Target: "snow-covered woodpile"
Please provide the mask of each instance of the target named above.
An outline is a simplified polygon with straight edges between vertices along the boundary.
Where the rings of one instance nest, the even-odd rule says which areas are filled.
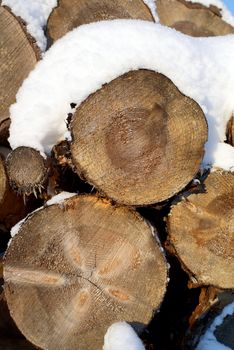
[[[233,327],[234,279],[234,131],[234,19],[221,0],[80,0],[2,0],[0,8],[1,65],[0,150],[0,349],[120,350],[187,349],[209,350],[234,348],[234,339],[229,335]]]

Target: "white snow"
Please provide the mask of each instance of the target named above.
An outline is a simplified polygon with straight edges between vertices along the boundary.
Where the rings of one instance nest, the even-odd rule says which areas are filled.
[[[11,8],[11,11],[17,16],[21,17],[27,24],[27,29],[30,34],[35,38],[39,47],[43,51],[45,51],[47,42],[44,32],[44,28],[47,24],[47,20],[52,10],[57,4],[57,0],[3,0],[1,5],[5,5]]]
[[[104,343],[103,350],[145,350],[145,348],[142,343],[140,339],[137,335],[133,329],[128,323],[124,322],[119,322],[112,324],[108,329],[104,338]]]
[[[233,26],[234,26],[234,17],[222,0],[187,0],[187,1],[195,3],[199,3],[207,7],[211,6],[209,5],[213,5],[215,6],[221,10],[222,18],[223,20]]]
[[[61,203],[66,199],[70,198],[78,194],[76,193],[72,193],[63,191],[63,192],[60,193],[54,196],[49,200],[47,201],[45,205],[48,206],[55,204],[57,204]]]
[[[20,146],[31,146],[43,153],[49,153],[54,144],[63,139],[66,132],[66,120],[67,114],[70,110],[70,103],[74,102],[78,105],[92,93],[101,88],[102,85],[131,70],[143,68],[152,70],[162,73],[171,79],[182,92],[199,103],[205,113],[209,126],[209,135],[204,162],[204,166],[212,165],[228,170],[234,170],[234,148],[229,145],[224,145],[226,125],[234,110],[234,35],[205,38],[193,38],[178,32],[173,29],[155,23],[138,20],[116,20],[99,22],[81,26],[66,35],[55,43],[45,54],[43,60],[39,62],[19,90],[16,97],[17,102],[10,107],[11,119],[10,136],[9,140],[13,149]]]
[[[150,10],[153,17],[155,21],[155,22],[159,22],[159,18],[157,12],[157,5],[155,0],[143,0],[146,5],[147,5]]]
[[[227,315],[232,315],[234,312],[234,302],[225,307],[220,315],[215,318],[215,319],[204,335],[202,336],[200,341],[197,347],[196,346],[196,350],[232,350],[232,349],[218,342],[214,334],[214,332],[217,326],[221,325],[223,323],[224,319]]]

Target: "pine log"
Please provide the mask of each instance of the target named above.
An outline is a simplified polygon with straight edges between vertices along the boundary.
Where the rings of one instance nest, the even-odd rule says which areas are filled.
[[[25,31],[22,21],[13,15],[8,8],[0,6],[0,26],[1,40],[0,63],[0,74],[1,78],[0,91],[0,141],[5,140],[7,133],[6,125],[9,124],[9,108],[11,104],[15,102],[15,97],[17,92],[23,81],[34,67],[39,57],[39,51],[32,39]]]
[[[9,229],[25,216],[26,210],[23,200],[23,198],[15,194],[10,188],[7,176],[3,159],[2,159],[0,155],[0,223],[7,229]]]
[[[7,171],[11,187],[19,193],[28,195],[32,193],[36,196],[38,191],[40,192],[47,180],[48,174],[46,163],[44,159],[39,152],[32,148],[23,146],[17,148],[11,152],[8,156],[6,161]]]
[[[202,193],[190,195],[172,207],[168,220],[169,241],[176,253],[186,271],[188,271],[195,286],[204,285],[211,285],[220,288],[234,288],[234,220],[234,173],[217,171],[210,174],[206,179],[204,183],[206,190]]]
[[[75,112],[71,125],[72,140],[71,151],[74,165],[78,174],[111,198],[120,203],[131,205],[142,205],[151,204],[162,201],[172,196],[179,191],[190,182],[197,172],[204,154],[204,144],[207,139],[207,125],[202,111],[198,104],[182,94],[170,80],[161,74],[145,70],[130,72],[114,80],[86,99]]]
[[[225,35],[229,34],[234,33],[234,28],[223,20],[220,9],[213,5],[207,7],[199,3],[193,3],[188,0],[157,0],[157,10],[161,23],[170,27],[174,28],[179,31],[185,34],[196,37],[203,37]]]
[[[53,41],[57,40],[68,32],[80,25],[103,20],[120,19],[126,18],[139,19],[153,21],[153,18],[149,9],[142,0],[116,0],[114,3],[109,0],[59,0],[58,5],[52,12],[48,20],[48,36]]]
[[[71,350],[77,349],[82,350],[102,349],[104,335],[111,324],[117,321],[123,320],[143,325],[147,324],[151,318],[154,310],[158,308],[163,298],[166,289],[167,279],[167,265],[164,257],[148,223],[134,211],[125,207],[115,207],[107,201],[93,196],[84,195],[72,197],[59,204],[51,205],[34,213],[25,221],[17,235],[13,238],[5,257],[4,268],[5,294],[11,314],[17,325],[28,340],[42,349]]]

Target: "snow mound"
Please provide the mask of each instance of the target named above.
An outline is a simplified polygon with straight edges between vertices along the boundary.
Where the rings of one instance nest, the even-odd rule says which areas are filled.
[[[35,38],[39,47],[41,51],[45,51],[47,42],[44,32],[44,28],[47,24],[47,20],[53,8],[57,6],[57,0],[3,0],[1,5],[5,5],[11,8],[11,11],[17,16],[21,17],[27,24],[27,29],[30,34]]]
[[[108,328],[107,332],[104,338],[104,343],[103,350],[145,350],[145,348],[142,343],[140,339],[135,332],[131,326],[125,322],[117,322],[112,325]]]
[[[226,125],[234,110],[234,101],[233,97],[234,85],[234,35],[206,38],[196,38],[190,37],[162,25],[140,20],[114,20],[94,23],[78,27],[56,42],[45,54],[43,60],[38,63],[17,93],[16,102],[10,109],[11,119],[10,136],[9,141],[13,149],[20,146],[27,146],[32,147],[40,151],[42,155],[50,152],[53,145],[62,140],[66,134],[66,118],[69,111],[71,102],[76,103],[78,107],[89,95],[102,87],[106,83],[131,70],[148,69],[164,74],[174,82],[181,92],[198,102],[206,115],[209,127],[209,136],[203,165],[221,167],[226,170],[234,169],[234,148],[222,143],[225,139]]]

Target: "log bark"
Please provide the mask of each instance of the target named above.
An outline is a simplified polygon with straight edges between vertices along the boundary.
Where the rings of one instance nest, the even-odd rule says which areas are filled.
[[[25,195],[29,195],[33,192],[36,196],[38,191],[39,193],[47,181],[48,173],[46,163],[44,159],[39,152],[32,148],[23,146],[17,148],[11,152],[8,156],[6,161],[7,171],[11,187],[19,193]]]
[[[214,36],[225,35],[229,34],[234,33],[234,28],[229,24],[222,20],[221,12],[216,6],[212,5],[208,7],[198,3],[193,3],[189,1],[185,0],[157,0],[157,10],[161,23],[170,27],[174,28],[179,31],[185,34],[196,37],[201,37]]]
[[[227,136],[227,143],[233,146],[234,146],[234,116],[232,116],[229,121],[227,125],[226,138]]]
[[[153,18],[149,9],[142,0],[136,0],[132,1],[126,0],[117,0],[113,3],[108,0],[59,0],[58,6],[52,12],[48,20],[48,36],[53,41],[57,40],[68,32],[80,25],[103,20],[118,19],[129,18],[153,21]]]
[[[162,201],[172,196],[189,183],[198,171],[204,154],[204,144],[207,139],[207,125],[202,111],[197,103],[182,94],[170,80],[161,74],[145,70],[131,71],[107,84],[81,104],[74,115],[71,125],[72,140],[71,151],[74,164],[79,175],[85,178],[107,196],[120,203],[131,205],[142,205],[151,204]]]
[[[122,320],[143,325],[149,322],[155,309],[159,307],[165,293],[167,281],[167,264],[155,238],[152,234],[152,228],[136,212],[125,207],[115,207],[105,200],[86,195],[73,197],[61,203],[47,207],[32,214],[21,227],[20,231],[13,239],[5,257],[4,268],[5,294],[11,314],[17,325],[24,335],[33,343],[42,349],[83,350],[102,349],[104,335],[107,329],[112,323]]]
[[[25,32],[22,22],[12,14],[8,8],[0,6],[0,25],[1,41],[0,64],[0,74],[1,78],[0,93],[0,138],[1,142],[6,140],[7,132],[6,125],[9,124],[9,106],[14,103],[16,94],[23,81],[34,67],[39,57],[39,52],[32,40]]]
[[[210,174],[206,179],[204,183],[205,189],[203,193],[193,194],[184,199],[172,207],[168,220],[169,242],[174,248],[176,254],[182,263],[185,270],[189,272],[194,286],[205,285],[211,285],[220,288],[234,288],[234,220],[234,174],[226,172],[217,171]]]
[[[10,229],[14,225],[23,218],[26,213],[26,209],[23,200],[23,198],[15,194],[10,188],[7,176],[3,159],[2,159],[0,155],[0,222],[6,229]]]

